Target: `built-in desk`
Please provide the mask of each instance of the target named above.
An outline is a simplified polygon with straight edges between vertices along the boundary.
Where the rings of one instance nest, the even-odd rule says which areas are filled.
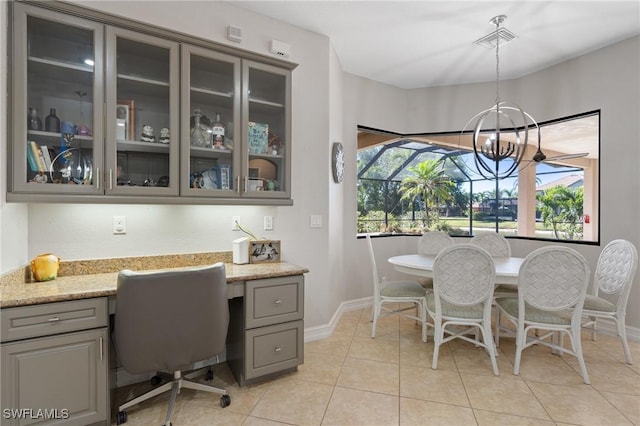
[[[2,355],[2,408],[17,408],[66,409],[79,406],[76,412],[58,411],[50,412],[71,423],[98,423],[109,424],[109,402],[108,317],[116,302],[117,272],[59,276],[56,280],[45,282],[1,282],[0,287],[0,300]],[[294,370],[303,362],[304,273],[309,271],[305,268],[285,262],[239,265],[225,262],[230,310],[230,322],[227,343],[227,363],[241,386]],[[74,392],[61,391],[60,375],[75,379]],[[2,419],[10,425],[17,419]],[[51,381],[50,371],[58,372]]]

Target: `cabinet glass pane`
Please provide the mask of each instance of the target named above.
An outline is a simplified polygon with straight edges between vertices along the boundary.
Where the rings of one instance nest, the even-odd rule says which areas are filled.
[[[287,121],[285,104],[287,79],[284,75],[276,74],[253,68],[249,68],[248,107],[248,120],[247,139],[248,157],[247,192],[262,191],[283,191],[288,184],[285,180],[286,176],[286,151],[285,153]]]
[[[27,128],[27,139],[25,146],[27,157],[27,182],[93,185],[94,173],[93,154],[94,78],[94,31],[72,26],[27,15],[27,119],[25,124]]]
[[[190,188],[205,191],[235,192],[234,166],[233,156],[236,145],[234,138],[234,111],[237,104],[235,91],[237,62],[229,62],[193,54],[189,58],[189,76],[190,80],[189,97],[189,144],[189,184]]]
[[[169,187],[170,166],[170,104],[170,52],[168,48],[153,45],[117,36],[116,45],[117,52],[116,59],[116,106],[115,137],[117,145],[117,186],[154,186]]]

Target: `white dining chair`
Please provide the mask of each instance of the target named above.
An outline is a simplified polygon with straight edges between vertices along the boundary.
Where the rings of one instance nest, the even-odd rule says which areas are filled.
[[[377,267],[371,236],[366,233],[366,238],[372,267],[374,291],[374,298],[372,312],[372,319],[373,321],[371,337],[375,339],[378,320],[382,317],[390,315],[398,315],[413,319],[419,322],[422,327],[422,341],[427,342],[426,294],[426,290],[415,281],[389,281],[384,278],[380,279]],[[400,304],[396,309],[387,308],[384,305],[389,303]],[[415,308],[416,315],[411,315],[405,312]],[[411,306],[405,306],[408,302]]]
[[[592,340],[596,339],[597,319],[608,319],[614,321],[618,336],[622,344],[627,364],[632,364],[632,359],[626,335],[625,317],[627,304],[630,292],[638,267],[638,255],[637,250],[631,242],[623,239],[617,239],[607,244],[600,254],[594,276],[592,293],[586,295],[583,311],[583,317],[589,319],[581,325],[592,332]]]
[[[427,293],[427,310],[434,323],[434,347],[432,368],[437,369],[440,345],[458,338],[485,348],[490,357],[494,374],[499,375],[496,358],[496,352],[491,329],[491,312],[495,279],[495,266],[492,257],[482,248],[469,244],[457,244],[442,250],[437,256],[434,265],[434,291]],[[478,338],[472,339],[466,335],[471,331],[479,331],[482,336],[482,342]]]
[[[418,241],[418,254],[432,255],[436,255],[445,248],[450,246],[455,243],[454,239],[447,233],[440,231],[429,231],[422,234]],[[423,287],[429,291],[432,291],[433,287],[433,277],[422,277],[418,279],[418,283]]]
[[[504,236],[494,232],[490,233],[480,234],[471,238],[469,242],[471,244],[477,245],[485,249],[493,257],[511,257],[511,247],[509,241]],[[494,297],[500,297],[517,296],[517,286],[512,284],[504,284],[497,281],[494,293]]]
[[[575,250],[567,247],[547,246],[535,250],[526,257],[520,268],[518,283],[518,297],[508,297],[496,298],[495,302],[499,310],[497,320],[498,326],[502,315],[516,325],[516,350],[513,375],[519,374],[522,351],[534,344],[546,345],[556,354],[568,353],[577,357],[585,384],[590,383],[582,351],[581,336],[581,321],[583,306],[590,275],[590,270],[587,262],[583,256]],[[564,347],[562,337],[566,334],[570,337],[571,349]],[[532,330],[546,332],[539,335],[529,335]]]

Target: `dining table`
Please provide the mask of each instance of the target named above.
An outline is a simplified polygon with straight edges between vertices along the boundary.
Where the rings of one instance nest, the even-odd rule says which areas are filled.
[[[395,270],[412,275],[426,277],[433,277],[433,266],[437,255],[415,254],[409,254],[407,255],[399,255],[388,258],[388,262],[394,265]],[[494,260],[496,271],[496,283],[517,285],[519,269],[525,258],[515,257],[495,257]]]

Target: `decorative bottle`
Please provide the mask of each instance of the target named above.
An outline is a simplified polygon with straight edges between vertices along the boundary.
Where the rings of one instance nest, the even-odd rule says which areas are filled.
[[[37,109],[29,107],[28,122],[28,129],[30,130],[34,130],[38,131],[42,130],[42,123],[39,117],[38,118],[38,113]]]
[[[50,114],[45,118],[45,131],[49,132],[60,133],[60,121],[56,114],[56,112],[55,108],[51,108],[50,110]]]
[[[216,117],[215,121],[212,125],[212,145],[214,149],[224,149],[225,130],[225,126],[221,121],[220,114],[216,112]]]
[[[194,109],[194,124],[191,130],[190,141],[191,139],[191,145],[201,147],[207,147],[208,143],[206,132],[201,123],[201,113],[199,109]]]

